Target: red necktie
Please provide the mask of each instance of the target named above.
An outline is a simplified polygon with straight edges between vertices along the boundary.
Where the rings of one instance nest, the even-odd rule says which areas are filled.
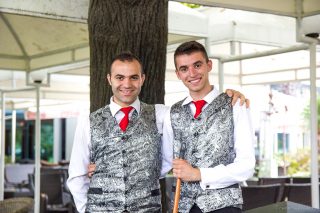
[[[123,132],[126,131],[127,125],[128,127],[129,119],[129,115],[130,111],[134,108],[131,106],[123,108],[119,109],[125,114],[121,121],[120,121],[119,125]]]
[[[203,106],[207,103],[206,102],[205,100],[201,100],[197,101],[192,101],[194,104],[196,108],[196,111],[194,115],[194,118],[197,118],[198,116],[202,111]]]

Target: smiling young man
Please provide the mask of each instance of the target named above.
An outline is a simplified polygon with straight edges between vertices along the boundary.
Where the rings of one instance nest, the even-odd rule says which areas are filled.
[[[139,101],[138,97],[145,78],[139,59],[130,53],[122,53],[114,58],[107,79],[109,84],[112,88],[113,95],[110,100],[110,104],[90,114],[90,120],[78,123],[70,163],[68,185],[73,195],[78,211],[83,212],[160,212],[161,205],[159,181],[161,165],[161,137],[164,114],[167,109],[164,105],[149,105]],[[96,167],[90,180],[87,175],[89,162],[94,163]],[[170,169],[162,166],[164,173]]]
[[[206,213],[210,212],[232,213],[241,212],[242,196],[238,183],[247,179],[253,175],[255,161],[253,145],[253,135],[249,113],[245,106],[240,106],[238,101],[233,107],[231,102],[231,98],[224,93],[220,94],[214,86],[209,83],[209,73],[212,69],[212,62],[208,57],[203,45],[195,41],[182,43],[176,50],[174,56],[177,76],[189,90],[189,96],[173,105],[166,116],[163,134],[168,140],[163,144],[165,149],[169,149],[173,146],[174,154],[166,158],[173,158],[173,173],[176,178],[180,178],[182,182],[179,206],[179,212],[184,213]]]

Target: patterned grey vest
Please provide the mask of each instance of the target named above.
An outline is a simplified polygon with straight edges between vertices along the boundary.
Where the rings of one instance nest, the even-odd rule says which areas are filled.
[[[221,164],[227,165],[234,161],[235,156],[233,132],[234,128],[231,100],[225,93],[222,93],[207,106],[199,116],[195,119],[188,105],[182,106],[182,100],[171,107],[171,119],[174,135],[174,157],[180,157],[187,160],[193,167],[211,168]],[[232,206],[241,208],[243,202],[241,190],[237,184],[226,188],[218,189],[209,189],[203,190],[200,186],[199,182],[182,182],[179,206],[179,212],[184,213],[189,213],[192,206],[196,203],[203,212],[207,212],[226,207]]]
[[[124,211],[142,213],[146,213],[161,212],[161,202],[159,182],[161,162],[161,150],[160,135],[157,130],[155,112],[154,106],[141,103],[141,111],[139,117],[135,110],[129,122],[126,132],[122,132],[114,117],[112,117],[109,105],[94,112],[90,116],[91,144],[91,161],[96,164],[96,170],[90,181],[90,186],[88,191],[86,212],[106,212],[119,213]]]

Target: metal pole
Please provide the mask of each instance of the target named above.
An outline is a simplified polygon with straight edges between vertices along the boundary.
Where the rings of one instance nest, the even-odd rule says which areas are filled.
[[[223,63],[249,59],[255,58],[268,56],[272,55],[285,53],[290,52],[298,51],[300,50],[304,50],[308,49],[309,46],[306,44],[300,44],[302,45],[297,45],[288,47],[275,49],[266,51],[253,53],[240,55],[235,56],[223,57],[221,60]],[[213,58],[217,58],[216,56],[212,56]]]
[[[209,56],[211,55],[210,40],[208,37],[205,39],[205,46],[208,57]]]
[[[0,201],[4,199],[4,179],[5,155],[5,96],[4,92],[1,92],[1,140],[0,157],[1,157],[0,162]]]
[[[218,69],[219,83],[219,92],[224,92],[224,70],[223,63],[219,58],[218,62],[219,64],[217,65],[219,65],[218,67],[219,71]]]
[[[13,93],[25,91],[31,91],[36,89],[34,88],[24,88],[20,89],[16,89],[6,90],[1,90],[5,93]]]
[[[312,207],[315,208],[319,208],[319,186],[318,161],[318,155],[317,132],[318,129],[317,124],[317,119],[318,115],[317,108],[317,101],[316,74],[316,43],[311,43],[310,46],[310,110],[311,134],[310,132],[311,138],[311,183]]]
[[[12,141],[11,139],[11,163],[15,163],[16,151],[15,153],[16,147],[16,110],[13,109],[12,112],[12,128],[10,129],[12,129],[11,133],[12,132],[11,137]]]
[[[317,124],[317,119],[318,115],[317,108],[317,99],[316,76],[316,44],[320,42],[316,39],[304,36],[302,29],[302,22],[303,4],[302,0],[296,0],[295,2],[297,15],[296,22],[296,35],[297,41],[309,43],[310,59],[310,129],[311,151],[311,186],[312,208],[319,208],[319,192],[318,155],[317,133],[318,129]]]
[[[41,145],[41,129],[40,110],[40,88],[37,84],[36,89],[36,120],[35,125],[36,129],[35,134],[35,160],[35,181],[34,200],[35,200],[34,213],[40,213],[40,163],[41,157],[40,153]]]

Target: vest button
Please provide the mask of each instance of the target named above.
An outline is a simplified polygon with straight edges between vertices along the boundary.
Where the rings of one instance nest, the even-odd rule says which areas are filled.
[[[127,167],[127,163],[126,165],[124,162],[123,167]]]
[[[122,150],[122,154],[125,154],[126,152],[126,150]]]

